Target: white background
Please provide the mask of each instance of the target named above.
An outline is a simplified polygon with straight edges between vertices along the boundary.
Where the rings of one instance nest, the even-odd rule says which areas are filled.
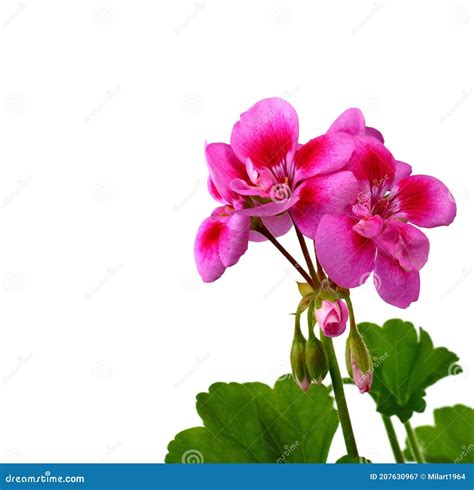
[[[289,370],[288,353],[292,335],[292,317],[298,296],[294,283],[298,277],[269,244],[252,244],[247,254],[215,284],[202,285],[194,266],[193,243],[197,227],[215,205],[206,190],[207,173],[203,156],[203,141],[227,141],[237,116],[262,97],[285,96],[299,112],[302,142],[323,132],[346,107],[361,107],[370,125],[381,129],[394,156],[413,165],[416,172],[435,175],[448,185],[458,201],[458,216],[452,226],[428,231],[432,248],[429,262],[423,270],[421,299],[405,312],[381,302],[370,282],[353,293],[358,320],[382,321],[397,316],[428,329],[436,345],[445,345],[460,356],[466,372],[428,389],[428,412],[414,417],[414,425],[432,422],[431,409],[459,402],[472,404],[472,282],[473,151],[472,147],[473,11],[468,1],[331,1],[93,1],[1,0],[0,9],[0,453],[1,461],[110,462],[162,462],[169,442],[178,431],[201,423],[194,409],[194,396],[215,381],[261,381],[270,383]],[[392,454],[371,397],[346,389],[361,454],[376,461],[392,461]],[[337,431],[329,462],[345,453],[341,434]],[[296,241],[291,234],[283,242],[296,251]],[[341,354],[345,337],[335,340]]]

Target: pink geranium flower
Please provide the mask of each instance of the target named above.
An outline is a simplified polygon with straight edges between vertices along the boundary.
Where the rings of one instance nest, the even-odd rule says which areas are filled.
[[[447,187],[436,178],[424,175],[411,175],[411,166],[395,160],[379,139],[358,131],[355,154],[348,166],[359,182],[359,195],[346,214],[328,214],[321,219],[315,239],[318,258],[331,279],[340,286],[347,288],[357,287],[366,281],[373,270],[374,280],[379,295],[388,303],[403,308],[418,299],[420,287],[419,271],[426,263],[429,251],[429,242],[426,236],[412,224],[428,228],[451,224],[456,214],[456,205]]]
[[[357,186],[353,175],[347,171],[340,171],[348,162],[354,149],[354,142],[351,136],[342,132],[323,135],[313,139],[304,145],[298,145],[299,127],[297,113],[288,102],[278,98],[269,98],[258,102],[240,117],[240,121],[235,124],[231,136],[231,145],[233,152],[245,169],[247,175],[231,180],[230,187],[233,191],[247,198],[244,208],[239,210],[240,214],[262,217],[277,216],[288,211],[302,233],[309,237],[313,238],[320,219],[324,214],[341,212],[357,193]]]
[[[205,151],[209,172],[209,193],[224,206],[217,208],[200,226],[195,243],[195,258],[199,272],[205,282],[212,282],[219,278],[227,268],[235,264],[247,249],[249,240],[260,241],[265,239],[261,234],[252,229],[250,217],[258,217],[274,236],[282,235],[290,229],[294,220],[303,234],[313,237],[320,219],[324,214],[342,212],[346,205],[355,199],[358,189],[357,182],[352,173],[347,171],[339,171],[349,160],[355,147],[352,136],[340,132],[315,138],[302,146],[298,144],[298,117],[292,106],[282,99],[270,98],[259,102],[246,112],[234,126],[231,137],[231,144],[217,143],[208,144]]]

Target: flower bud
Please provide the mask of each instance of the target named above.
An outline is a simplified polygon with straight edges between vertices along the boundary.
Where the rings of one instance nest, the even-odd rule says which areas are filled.
[[[302,334],[299,328],[295,328],[295,333],[291,349],[290,357],[292,372],[295,380],[301,389],[306,392],[309,388],[310,384],[310,380],[306,372],[305,359],[305,352],[306,340]]]
[[[305,352],[305,357],[306,371],[311,381],[317,384],[321,384],[329,369],[328,361],[324,347],[321,341],[312,334],[306,343]]]
[[[373,365],[371,356],[363,339],[358,332],[351,332],[346,344],[346,363],[348,371],[354,382],[359,389],[360,393],[365,393],[370,391],[373,379]]]
[[[334,302],[325,300],[323,300],[320,307],[315,310],[315,315],[318,323],[325,336],[330,337],[335,337],[341,335],[345,330],[349,314],[347,306],[344,301],[338,300]]]

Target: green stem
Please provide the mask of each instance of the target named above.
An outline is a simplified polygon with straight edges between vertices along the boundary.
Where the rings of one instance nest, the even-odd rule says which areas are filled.
[[[308,306],[307,318],[308,330],[308,339],[315,337],[314,330],[315,323],[314,312],[314,301],[313,299]]]
[[[354,311],[353,307],[352,302],[349,296],[348,295],[345,299],[348,307],[349,312],[350,324],[351,331],[354,331],[358,333],[358,331],[355,319]]]
[[[416,435],[409,421],[404,424],[407,434],[409,443],[410,443],[410,448],[413,454],[414,459],[418,463],[425,463]]]
[[[401,449],[398,440],[391,418],[385,415],[381,415],[387,434],[392,450],[396,463],[406,463]]]
[[[344,392],[343,383],[332,340],[330,337],[326,337],[321,331],[321,339],[324,344],[330,367],[330,373],[340,421],[348,455],[354,457],[359,457],[358,451],[354,435]]]

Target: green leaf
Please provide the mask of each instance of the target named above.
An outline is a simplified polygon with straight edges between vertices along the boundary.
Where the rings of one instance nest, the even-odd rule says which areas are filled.
[[[434,410],[434,426],[423,426],[415,428],[415,433],[426,462],[433,463],[474,463],[474,409],[463,405],[459,404],[451,407],[445,407]],[[413,456],[407,446],[404,452],[407,459],[413,461]]]
[[[335,464],[368,464],[372,463],[370,460],[364,457],[356,457],[348,455],[345,455],[337,460]]]
[[[430,336],[421,328],[418,335],[412,323],[396,319],[386,321],[383,327],[370,323],[361,323],[358,327],[366,342],[374,363],[373,382],[370,393],[377,405],[377,411],[388,416],[397,415],[402,422],[406,422],[414,412],[422,412],[426,409],[425,394],[425,389],[450,374],[458,374],[463,371],[456,363],[459,359],[456,355],[443,347],[434,348]]]
[[[168,446],[168,453],[165,459],[166,463],[308,463],[322,463],[326,461],[330,445],[338,425],[338,417],[327,387],[313,385],[307,393],[301,391],[289,374],[278,379],[273,389],[261,383],[216,383],[211,386],[208,393],[202,393],[197,396],[196,407],[205,427],[197,427],[180,432]]]

